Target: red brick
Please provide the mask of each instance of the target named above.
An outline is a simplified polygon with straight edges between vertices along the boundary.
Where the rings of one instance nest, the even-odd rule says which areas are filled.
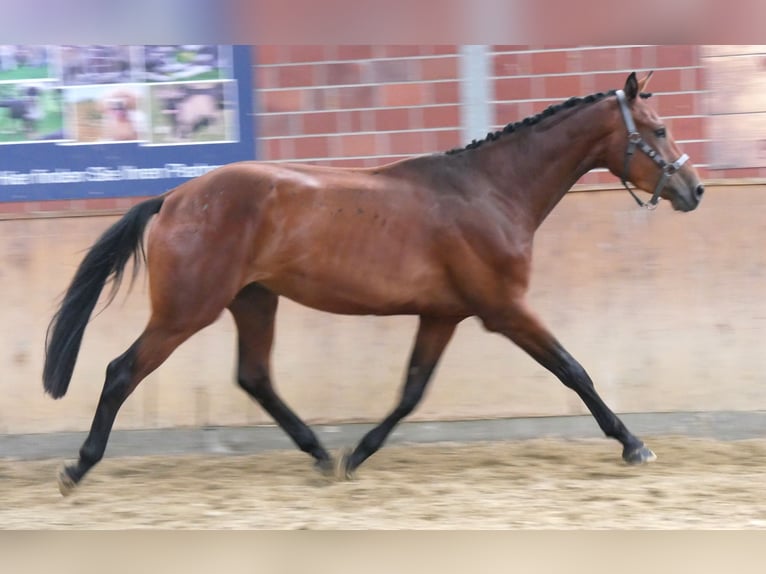
[[[424,55],[444,55],[457,54],[458,50],[457,45],[445,44],[443,45],[439,45],[423,46],[423,51]]]
[[[760,177],[763,172],[762,168],[741,168],[739,169],[735,169],[711,170],[712,176],[710,177],[730,179],[740,179]]]
[[[458,62],[457,58],[433,58],[431,59],[424,59],[420,61],[421,71],[421,78],[426,81],[431,80],[435,80],[458,79]]]
[[[615,72],[611,73],[605,73],[588,75],[583,77],[583,89],[584,93],[604,92],[614,89],[622,89],[628,76],[629,75],[622,72]],[[587,87],[588,82],[591,87]]]
[[[524,106],[520,106],[520,110],[522,113],[522,119],[525,117],[538,114],[553,104],[554,105],[561,103],[564,99],[568,99],[570,96],[565,97],[553,102],[545,100],[541,100],[526,102]]]
[[[306,134],[323,134],[334,133],[338,131],[339,123],[339,114],[334,112],[318,112],[312,113],[301,114],[303,132]]]
[[[680,142],[684,140],[696,140],[704,138],[704,126],[702,118],[696,117],[694,118],[677,118],[669,119],[665,122],[676,142]]]
[[[681,91],[681,70],[669,70],[665,69],[656,71],[653,76],[647,89],[653,92],[674,92]]]
[[[377,138],[377,134],[356,134],[340,136],[341,156],[370,156],[377,155],[378,151]]]
[[[330,85],[355,84],[361,83],[366,80],[363,77],[364,71],[364,66],[355,62],[349,62],[347,63],[332,63],[323,65],[325,72],[325,84]]]
[[[276,64],[285,62],[286,52],[286,47],[275,45],[259,45],[254,47],[255,56],[252,60],[260,64]]]
[[[385,109],[375,110],[374,115],[375,119],[374,126],[377,131],[388,131],[403,130],[411,128],[409,116],[409,108],[394,108],[390,109]]]
[[[425,139],[421,131],[415,131],[411,132],[401,132],[388,134],[388,141],[390,148],[390,152],[394,154],[417,154],[424,153],[432,150],[428,150],[425,144]]]
[[[582,51],[578,50],[568,50],[566,53],[566,72],[571,73],[576,73],[580,74],[583,72],[582,57]]]
[[[344,168],[362,168],[367,166],[367,160],[360,158],[356,158],[352,159],[348,158],[341,158],[337,159],[332,159],[313,162],[316,165]]]
[[[709,162],[708,151],[708,141],[697,141],[695,142],[682,142],[678,144],[678,146],[682,153],[688,154],[693,165],[701,164]]]
[[[528,77],[524,78],[503,78],[495,81],[495,99],[509,101],[527,99],[531,99],[532,89],[532,85],[531,78]]]
[[[263,112],[284,112],[299,111],[304,108],[304,90],[294,90],[266,91],[260,92],[260,100]]]
[[[267,161],[281,159],[281,153],[279,140],[269,139],[258,139],[258,159]]]
[[[277,88],[279,87],[277,79],[275,67],[255,66],[254,69],[256,81],[255,82],[257,89]]]
[[[423,126],[426,128],[435,128],[456,127],[460,125],[460,108],[456,105],[447,106],[429,107],[422,108]]]
[[[382,97],[381,104],[385,106],[403,106],[422,105],[425,101],[425,94],[424,85],[417,83],[410,84],[393,84],[385,85],[380,88]]]
[[[459,92],[459,82],[439,82],[437,83],[430,84],[431,94],[430,103],[438,104],[459,103],[460,99]]]
[[[315,77],[316,65],[292,65],[278,68],[276,71],[277,79],[277,87],[283,88],[300,87],[310,87],[316,85]]]
[[[295,159],[295,138],[285,138],[277,140],[278,147],[276,153],[274,157],[276,159],[286,159],[291,160]]]
[[[277,115],[262,115],[258,117],[259,124],[258,128],[260,137],[272,137],[294,135],[295,130],[292,125],[293,114],[279,114]]]
[[[337,54],[336,56],[338,60],[357,60],[368,59],[372,57],[372,46],[368,45],[341,45],[337,47]]]
[[[348,87],[339,89],[340,95],[341,108],[368,108],[377,106],[377,88],[372,86],[361,86],[357,87]]]
[[[703,90],[707,89],[708,75],[707,70],[703,67],[699,67],[695,69],[696,81],[695,90]]]
[[[497,102],[494,107],[494,125],[502,126],[520,119],[519,104],[515,102]]]
[[[656,46],[656,64],[657,68],[674,67],[684,67],[695,66],[699,64],[699,59],[697,55],[697,50],[695,46],[687,45],[671,45],[667,46]]]
[[[391,45],[383,47],[386,57],[402,57],[421,56],[421,51],[420,46],[414,45]]]
[[[361,131],[375,131],[375,114],[374,110],[363,110],[358,112],[360,116],[361,120]]]
[[[295,138],[293,142],[294,146],[294,156],[296,159],[315,158],[321,158],[330,157],[330,147],[329,138],[324,136],[313,137]]]
[[[432,151],[445,151],[462,146],[469,142],[461,142],[460,130],[446,130],[444,131],[435,132],[436,149]]]
[[[580,51],[581,69],[584,73],[596,71],[609,71],[614,70],[618,67],[617,62],[617,51],[613,48],[602,48],[604,49],[584,50]]]
[[[326,56],[326,51],[324,46],[320,45],[300,45],[296,46],[291,46],[287,47],[287,51],[286,60],[289,62],[319,62],[325,60]]]
[[[529,64],[530,59],[528,54],[498,54],[493,57],[493,70],[495,76],[511,76],[526,75],[530,73]]]
[[[660,116],[664,117],[694,115],[695,113],[694,109],[696,95],[689,93],[682,93],[678,94],[661,94],[648,100],[655,108]]]
[[[354,110],[350,111],[343,111],[339,113],[338,131],[343,132],[375,131],[374,122],[374,117],[375,111],[371,110]]]
[[[572,75],[568,76],[548,76],[544,78],[544,97],[548,98],[565,99],[574,96],[580,96],[585,95],[581,85],[581,77],[578,75]]]
[[[550,52],[540,52],[531,54],[531,69],[533,74],[553,74],[566,72],[567,66],[567,57],[565,51],[554,51]]]
[[[311,109],[316,110],[333,110],[353,108],[377,107],[376,87],[370,86],[356,86],[354,87],[348,87],[332,88],[313,90],[311,98]]]
[[[526,49],[528,47],[524,45],[491,45],[491,50],[494,52],[517,51]]]
[[[416,78],[414,70],[416,66],[416,62],[412,60],[376,60],[369,63],[369,73],[370,81],[374,83],[387,83],[408,81]]]
[[[656,60],[655,59],[655,54],[656,46],[641,46],[630,48],[629,67],[631,70],[650,69],[654,69]]]

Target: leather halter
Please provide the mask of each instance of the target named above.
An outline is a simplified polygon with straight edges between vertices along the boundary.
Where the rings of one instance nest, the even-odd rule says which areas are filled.
[[[640,206],[651,210],[655,209],[660,198],[660,193],[671,176],[678,171],[690,157],[685,153],[672,163],[668,163],[662,158],[661,154],[644,141],[637,130],[623,90],[617,90],[616,94],[628,133],[628,145],[626,151],[621,181],[623,185]],[[627,181],[628,165],[637,148],[649,157],[661,170],[661,175],[649,202],[643,202],[629,187]]]

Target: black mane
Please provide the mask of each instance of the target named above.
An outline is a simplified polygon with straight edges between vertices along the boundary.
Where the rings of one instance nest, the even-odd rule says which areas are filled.
[[[507,134],[515,132],[520,128],[534,125],[563,109],[569,109],[583,103],[592,103],[609,96],[615,95],[616,90],[611,90],[607,92],[599,92],[583,97],[572,97],[562,103],[552,105],[536,115],[530,116],[520,121],[510,123],[500,130],[494,132],[490,132],[482,139],[475,139],[470,143],[462,147],[452,149],[443,153],[450,155],[477,148],[485,143],[494,141]],[[651,93],[641,93],[640,98],[645,99],[650,97]]]

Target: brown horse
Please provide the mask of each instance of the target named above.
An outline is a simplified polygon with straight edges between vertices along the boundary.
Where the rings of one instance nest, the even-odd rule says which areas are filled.
[[[604,433],[623,444],[622,459],[633,464],[656,458],[602,401],[586,371],[536,318],[525,302],[535,230],[578,179],[589,170],[602,167],[653,195],[649,207],[665,197],[677,211],[695,210],[704,190],[693,167],[680,152],[643,93],[648,76],[639,82],[632,72],[622,90],[571,99],[459,149],[403,160],[375,169],[341,169],[304,165],[245,162],[226,165],[134,207],[96,242],[81,263],[50,326],[46,346],[44,389],[56,399],[66,394],[86,324],[105,284],[111,278],[118,287],[128,260],[143,254],[142,239],[147,222],[157,213],[147,239],[147,261],[152,312],[147,326],[127,351],[110,363],[93,422],[76,464],[63,467],[59,477],[62,492],[69,492],[102,457],[117,411],[138,384],[190,336],[216,320],[225,308],[232,312],[239,334],[238,384],[267,411],[301,449],[313,457],[319,470],[349,477],[363,461],[379,449],[396,424],[418,405],[435,366],[457,326],[465,317],[478,316],[487,330],[505,335],[577,393],[590,410]],[[420,319],[401,398],[393,411],[335,464],[310,428],[282,401],[271,383],[270,358],[279,295],[310,307],[340,314],[417,314]]]

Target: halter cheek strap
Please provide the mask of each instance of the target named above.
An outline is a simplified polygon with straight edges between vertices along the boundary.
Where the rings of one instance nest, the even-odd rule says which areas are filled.
[[[623,90],[617,90],[616,94],[628,133],[628,140],[621,179],[623,185],[640,206],[652,210],[656,207],[659,201],[661,192],[670,177],[680,169],[689,158],[688,154],[683,154],[675,161],[671,163],[666,162],[658,152],[643,140],[636,127]],[[661,170],[661,175],[650,201],[645,203],[629,188],[627,180],[628,165],[634,154],[637,148],[648,156]]]

